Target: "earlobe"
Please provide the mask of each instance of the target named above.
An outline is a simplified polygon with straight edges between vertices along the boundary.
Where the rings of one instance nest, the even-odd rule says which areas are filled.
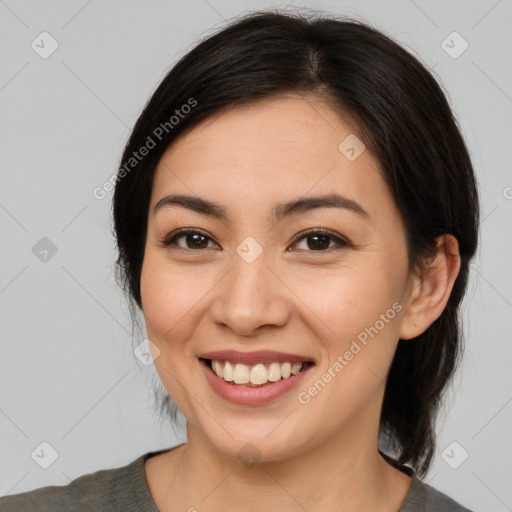
[[[423,333],[442,313],[448,301],[455,281],[460,269],[460,257],[457,239],[452,235],[447,234],[437,237],[437,252],[435,256],[423,270],[420,275],[415,275],[411,280],[410,293],[402,320],[399,333],[400,339],[411,339]]]

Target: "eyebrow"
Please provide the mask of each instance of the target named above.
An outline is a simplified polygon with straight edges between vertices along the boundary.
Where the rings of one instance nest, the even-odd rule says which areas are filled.
[[[320,208],[336,208],[345,209],[357,214],[367,220],[370,217],[368,213],[360,204],[353,200],[337,193],[329,194],[311,197],[302,197],[283,203],[276,204],[271,212],[271,216],[277,223],[285,218],[304,213]],[[203,199],[199,197],[179,194],[174,194],[163,197],[159,200],[154,207],[154,213],[165,207],[171,207],[180,206],[196,212],[223,220],[228,221],[228,216],[225,208],[215,202]]]

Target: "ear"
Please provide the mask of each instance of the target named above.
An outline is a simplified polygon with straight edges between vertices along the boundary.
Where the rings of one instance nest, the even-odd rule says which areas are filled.
[[[437,252],[434,258],[424,267],[410,278],[409,296],[407,300],[399,331],[399,339],[411,339],[423,333],[442,313],[448,301],[456,278],[460,269],[460,258],[458,240],[452,235],[446,234],[437,238]]]

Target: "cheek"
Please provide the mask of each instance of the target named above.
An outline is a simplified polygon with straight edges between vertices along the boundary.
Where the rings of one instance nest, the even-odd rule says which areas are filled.
[[[207,282],[196,274],[192,274],[171,266],[160,258],[150,254],[145,257],[141,275],[141,295],[143,312],[149,337],[153,336],[157,342],[186,338],[190,324],[200,304],[201,299],[207,291]]]
[[[340,422],[347,422],[382,391],[387,373],[395,352],[398,339],[398,331],[400,312],[402,308],[397,299],[400,297],[398,280],[392,283],[392,276],[384,272],[376,265],[357,268],[353,267],[337,273],[335,278],[317,281],[308,287],[307,303],[312,305],[316,318],[313,329],[324,351],[322,364],[318,372],[318,379],[328,384],[318,384],[316,380],[312,386],[300,390],[319,406],[328,408],[332,424],[339,426]]]
[[[141,274],[141,291],[142,305],[148,338],[157,346],[160,352],[154,363],[156,369],[165,388],[178,408],[189,418],[194,418],[194,410],[190,406],[188,394],[185,390],[185,386],[190,387],[187,383],[187,377],[193,369],[187,365],[192,365],[195,361],[187,351],[189,346],[186,342],[193,332],[199,312],[200,299],[206,293],[200,287],[196,277],[173,267],[159,255],[149,251],[145,256],[144,262]]]
[[[313,280],[301,280],[298,294],[311,309],[314,314],[323,322],[326,332],[345,338],[348,334],[353,335],[379,319],[379,315],[386,312],[398,298],[398,289],[391,284],[384,274],[376,271],[374,275],[370,275],[369,268],[354,268],[332,271],[324,276],[318,276]]]
[[[301,280],[298,294],[311,309],[314,314],[315,333],[322,344],[326,358],[326,368],[341,356],[345,365],[343,373],[346,377],[350,376],[360,385],[359,379],[367,376],[369,367],[377,375],[384,375],[393,357],[398,339],[400,313],[402,306],[399,302],[401,295],[401,284],[403,277],[397,271],[373,258],[368,258],[365,264],[332,270],[313,280]],[[352,386],[345,380],[344,386]]]

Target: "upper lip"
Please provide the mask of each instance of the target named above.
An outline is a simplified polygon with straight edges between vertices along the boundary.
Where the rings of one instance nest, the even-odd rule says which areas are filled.
[[[312,359],[301,355],[268,350],[264,350],[249,352],[244,352],[232,350],[220,350],[201,354],[197,357],[204,359],[227,361],[249,365],[254,365],[259,363],[284,362],[312,362]]]

